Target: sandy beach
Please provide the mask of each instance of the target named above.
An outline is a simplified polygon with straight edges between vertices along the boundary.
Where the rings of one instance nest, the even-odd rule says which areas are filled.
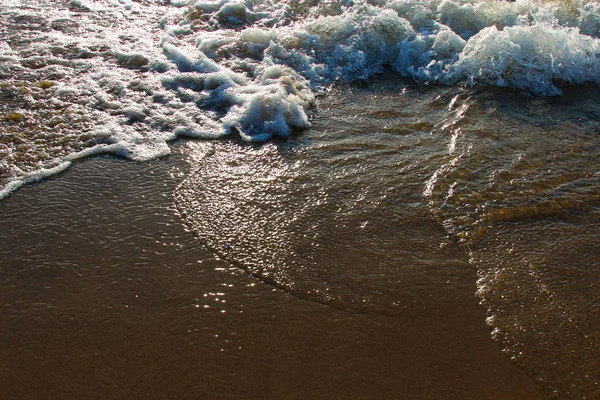
[[[393,1],[131,0],[9,0],[0,3],[0,399],[474,399],[600,399],[600,73],[600,9],[596,1],[496,0]]]
[[[283,399],[546,399],[541,389],[503,355],[485,323],[485,310],[476,303],[474,271],[471,291],[452,304],[453,313],[429,313],[405,318],[342,310],[297,298],[274,288],[214,257],[185,229],[173,207],[172,191],[184,172],[180,154],[144,165],[110,158],[86,159],[61,176],[24,188],[0,204],[1,225],[0,256],[0,290],[3,310],[0,314],[0,384],[3,399]]]

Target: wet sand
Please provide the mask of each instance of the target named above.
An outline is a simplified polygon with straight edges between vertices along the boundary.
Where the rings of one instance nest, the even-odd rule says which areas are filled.
[[[370,312],[347,311],[300,299],[264,283],[214,257],[184,228],[173,206],[173,191],[186,172],[186,164],[177,150],[172,157],[143,165],[110,158],[97,158],[81,162],[67,172],[42,183],[24,188],[0,204],[0,388],[3,399],[466,399],[542,399],[548,396],[501,352],[485,323],[485,312],[474,297],[476,276],[472,271],[472,289],[444,311],[407,316],[385,316]]]

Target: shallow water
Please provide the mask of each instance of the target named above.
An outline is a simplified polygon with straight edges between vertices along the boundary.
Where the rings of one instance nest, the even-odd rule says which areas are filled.
[[[449,161],[435,177],[436,186],[431,195],[434,210],[446,228],[464,242],[480,277],[478,294],[489,315],[488,322],[494,329],[493,336],[504,345],[504,351],[536,377],[555,390],[559,397],[592,398],[599,396],[599,376],[600,349],[597,339],[600,332],[597,288],[600,276],[600,236],[598,192],[600,188],[597,159],[600,129],[598,117],[598,89],[581,88],[558,99],[533,99],[482,95],[465,114],[464,122],[454,129],[457,139],[452,144]]]
[[[134,381],[130,397],[153,397],[159,391],[149,377],[167,376],[185,396],[196,389],[213,397],[281,397],[282,393],[352,396],[357,389],[363,397],[435,397],[448,391],[455,398],[533,398],[537,385],[560,398],[576,399],[600,397],[599,296],[599,120],[600,10],[594,1],[331,1],[182,1],[76,0],[57,2],[8,1],[0,5],[0,192],[3,226],[1,271],[6,295],[1,368],[11,397],[27,397],[34,377],[53,370],[32,392],[34,397],[54,386],[53,396],[95,397],[93,387],[110,398]],[[86,156],[106,153],[138,161],[155,160],[172,152],[169,143],[182,136],[204,139],[177,146],[176,156],[144,166],[111,159],[82,163],[78,171],[10,195],[21,186],[58,174]],[[381,383],[383,361],[391,359],[385,343],[414,364],[415,372],[408,372],[395,360],[394,379]],[[269,310],[243,323],[239,331],[221,319],[249,305]],[[274,315],[283,320],[276,355],[266,357],[265,347],[274,336],[260,325]],[[289,368],[308,346],[315,355],[335,349],[331,359]],[[463,389],[449,382],[458,373],[481,374]],[[332,331],[330,340],[320,341],[314,318]],[[162,361],[176,374],[148,366],[147,360]],[[209,337],[208,345],[192,358],[188,350]],[[346,355],[343,342],[357,337],[356,346]],[[222,360],[216,356],[228,346],[239,347]],[[255,348],[247,335],[261,337],[262,349]],[[199,330],[205,335],[188,342],[185,335]],[[290,372],[270,371],[270,361]],[[118,378],[131,364],[139,370]],[[444,347],[461,337],[447,356]],[[201,362],[206,357],[220,359],[214,364]],[[471,337],[480,343],[470,350]],[[232,390],[233,380],[245,382]]]
[[[328,96],[310,132],[291,141],[254,146],[230,143],[210,145],[210,152],[200,143],[200,160],[193,151],[190,158],[194,169],[176,191],[176,203],[184,218],[201,240],[224,257],[260,277],[297,295],[342,307],[376,310],[383,313],[410,312],[423,309],[436,310],[448,307],[454,297],[469,290],[470,282],[464,277],[473,274],[463,250],[448,238],[442,226],[436,222],[423,195],[424,185],[445,158],[447,137],[432,134],[433,122],[451,113],[438,105],[451,90],[437,89],[427,91],[392,80],[389,88],[381,81],[372,89],[354,91],[350,88]]]
[[[3,399],[117,399],[210,398],[219,399],[340,398],[367,399],[383,397],[393,399],[545,399],[544,391],[506,358],[490,338],[484,312],[474,296],[476,275],[472,269],[455,282],[469,289],[450,300],[452,307],[437,311],[431,307],[415,309],[408,298],[412,312],[392,315],[351,311],[299,299],[254,278],[208,251],[183,227],[173,205],[173,192],[187,171],[184,159],[176,155],[165,160],[142,164],[96,158],[76,165],[72,170],[44,183],[27,187],[0,204],[1,231],[0,236],[0,384]],[[198,150],[195,143],[182,146],[185,153]],[[419,304],[439,303],[435,297]]]
[[[109,159],[86,162],[58,178],[22,190],[2,203],[2,275],[4,299],[2,360],[7,398],[61,396],[116,398],[135,381],[130,397],[154,397],[169,389],[185,398],[198,391],[219,398],[277,398],[283,393],[320,398],[380,395],[395,398],[507,398],[544,398],[534,383],[564,399],[597,395],[597,272],[597,228],[593,153],[571,149],[576,145],[597,146],[594,113],[598,103],[595,90],[579,103],[527,98],[513,93],[421,87],[388,75],[363,87],[339,87],[321,102],[313,128],[286,141],[255,145],[228,141],[190,142],[178,147],[182,155],[144,165]],[[533,154],[526,179],[506,181],[541,189],[528,202],[525,191],[507,191],[501,200],[487,175],[523,173],[518,155],[508,153],[512,139],[534,144],[513,146],[520,155],[525,149]],[[477,119],[497,115],[505,119],[501,130],[475,129]],[[485,162],[485,152],[478,153],[482,135],[494,140],[499,154]],[[518,102],[546,108],[557,120],[538,117]],[[563,153],[537,152],[540,132],[546,132],[543,148],[560,148]],[[560,154],[580,169],[574,174],[565,173],[564,162],[555,162]],[[551,127],[562,126],[577,113],[572,132]],[[175,382],[172,387],[156,387],[156,379]],[[199,240],[181,228],[180,216]],[[533,179],[535,173],[546,175],[547,180]]]
[[[598,314],[599,248],[597,151],[599,129],[597,115],[600,96],[597,89],[584,88],[560,99],[538,99],[502,91],[478,91],[436,87],[424,88],[392,78],[381,79],[362,88],[340,88],[324,100],[312,130],[296,140],[255,147],[229,143],[189,150],[193,169],[176,191],[176,203],[190,229],[216,253],[262,279],[299,296],[344,309],[403,316],[432,312],[451,313],[460,294],[469,290],[469,276],[475,268],[479,277],[477,295],[488,312],[488,323],[504,352],[549,389],[565,399],[597,396],[600,353],[596,341],[600,328],[595,318]]]

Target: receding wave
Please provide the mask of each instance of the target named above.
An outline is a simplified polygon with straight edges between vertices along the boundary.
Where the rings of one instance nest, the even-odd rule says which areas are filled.
[[[504,90],[460,90],[439,86],[425,89],[409,85],[380,89],[377,82],[362,89],[349,88],[331,93],[310,134],[295,141],[257,145],[220,143],[189,152],[194,170],[176,190],[176,202],[189,228],[217,254],[263,280],[303,298],[354,310],[392,315],[409,315],[427,310],[436,313],[455,306],[459,292],[473,290],[488,313],[487,323],[503,351],[543,386],[560,398],[577,399],[598,397],[599,323],[593,316],[598,314],[600,183],[598,171],[598,88],[580,88],[566,93],[561,99],[533,98]],[[469,289],[469,278],[478,285]]]
[[[597,89],[578,89],[559,99],[535,99],[489,93],[481,93],[466,100],[456,118],[449,119],[445,129],[450,137],[446,160],[432,176],[426,186],[425,195],[430,198],[432,211],[451,236],[463,244],[478,272],[478,297],[488,312],[488,323],[493,330],[492,335],[508,355],[559,398],[596,398],[599,394],[600,376],[598,372],[600,324],[591,316],[600,312],[597,292],[600,276],[598,239],[600,235],[600,178],[597,165],[599,123],[597,117],[600,94]]]
[[[177,190],[176,203],[191,230],[215,252],[257,276],[296,295],[340,307],[395,315],[420,311],[443,312],[460,294],[476,292],[486,309],[493,336],[518,364],[562,398],[599,397],[598,315],[600,182],[597,157],[599,149],[600,7],[597,1],[571,0],[394,1],[238,0],[193,1],[71,0],[25,2],[10,0],[0,3],[0,200],[20,186],[66,170],[76,159],[105,152],[141,162],[170,154],[168,142],[182,136],[204,139],[235,137],[232,141],[202,140],[196,142],[200,156],[190,155],[193,170]],[[374,76],[392,70],[395,83],[381,83]],[[289,139],[293,132],[312,126],[311,134]],[[325,125],[314,116],[320,106],[328,119]],[[346,82],[368,81],[362,91]]]
[[[193,169],[176,191],[176,203],[186,223],[201,241],[222,257],[259,278],[299,297],[346,309],[392,315],[418,315],[426,310],[443,314],[462,293],[474,293],[476,277],[463,250],[447,238],[446,233],[431,215],[427,199],[422,196],[422,184],[443,160],[445,142],[442,137],[433,137],[422,121],[436,118],[448,112],[437,107],[439,91],[423,91],[416,89],[399,99],[394,92],[386,92],[390,108],[401,112],[381,112],[377,102],[364,106],[371,93],[366,93],[361,101],[341,105],[339,96],[334,96],[336,105],[328,105],[326,124],[315,127],[309,139],[265,144],[249,144],[222,142],[192,146],[190,159]],[[361,111],[364,117],[353,123],[346,118]],[[384,121],[399,130],[395,133],[381,129]]]

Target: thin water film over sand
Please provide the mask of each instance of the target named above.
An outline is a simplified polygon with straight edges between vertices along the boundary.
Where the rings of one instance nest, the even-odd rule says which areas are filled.
[[[171,381],[177,397],[278,398],[293,392],[295,397],[426,398],[534,398],[549,394],[568,399],[600,397],[598,206],[600,190],[598,167],[600,104],[600,9],[594,0],[452,1],[258,1],[6,0],[0,5],[0,193],[3,221],[0,265],[2,302],[0,372],[9,397],[122,398],[123,387],[130,398],[164,397],[170,389],[156,382]],[[80,171],[37,185],[26,185],[63,172],[87,156],[105,154],[146,163],[169,155],[180,137],[192,138],[171,157],[142,166],[105,159],[79,164]],[[392,363],[391,380],[382,366]],[[260,309],[247,319],[247,308]]]
[[[534,98],[507,91],[422,87],[395,80],[379,80],[364,88],[345,88],[331,94],[319,109],[328,118],[317,119],[311,132],[294,141],[257,146],[223,143],[191,153],[192,171],[176,191],[176,203],[189,227],[216,253],[254,275],[298,296],[344,309],[400,316],[452,312],[461,293],[469,290],[469,275],[475,270],[478,276],[477,297],[488,312],[487,322],[503,351],[544,386],[565,399],[598,395],[600,352],[595,339],[600,332],[597,288],[600,281],[598,206],[598,134],[599,90],[582,88],[559,99]]]
[[[246,274],[241,268],[214,256],[183,227],[173,205],[173,192],[186,173],[185,160],[176,155],[161,161],[141,164],[98,158],[77,164],[72,170],[42,184],[25,188],[0,204],[2,228],[0,235],[0,288],[2,295],[0,322],[0,385],[4,399],[162,399],[166,398],[263,399],[297,398],[394,399],[434,398],[465,399],[546,399],[544,391],[505,357],[490,338],[484,312],[474,297],[476,276],[473,270],[452,282],[469,289],[450,300],[454,306],[436,310],[437,296],[432,292],[430,299],[413,304],[414,296],[404,297],[408,304],[395,306],[411,312],[385,314],[372,310],[344,309],[302,300]],[[184,155],[201,153],[195,142],[184,146]],[[464,253],[457,262],[467,263]],[[435,238],[444,237],[439,229]]]

